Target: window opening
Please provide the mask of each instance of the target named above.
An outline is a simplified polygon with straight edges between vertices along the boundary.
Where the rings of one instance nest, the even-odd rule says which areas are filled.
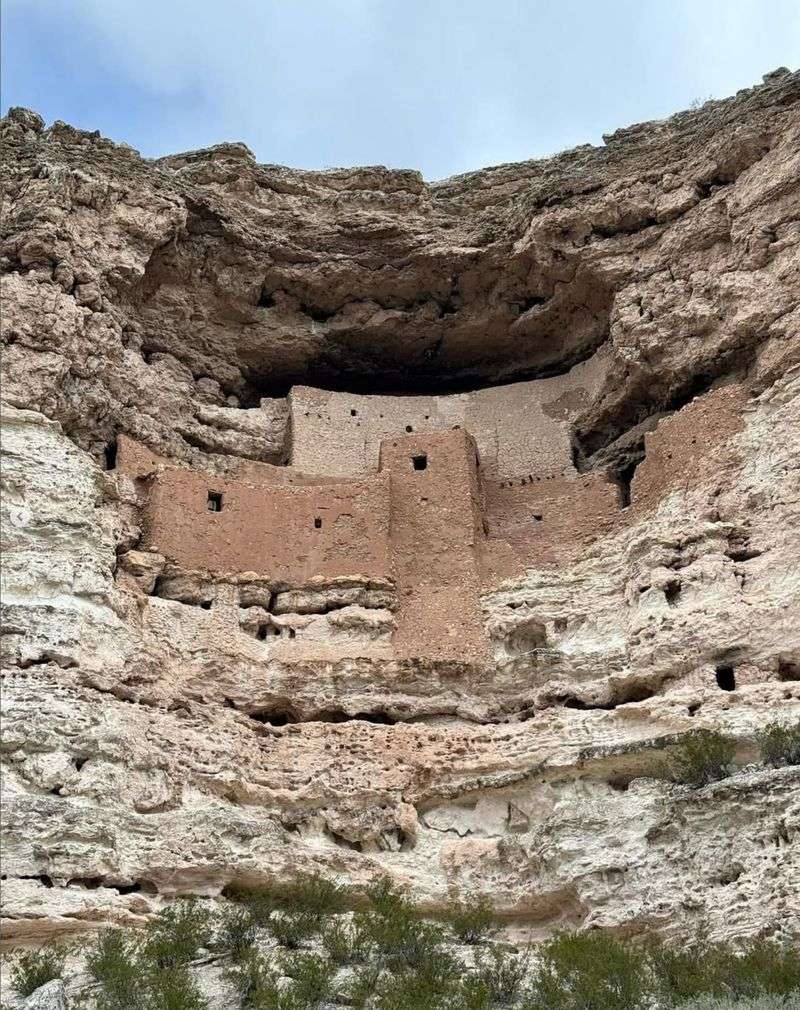
[[[417,471],[423,471],[427,469],[427,454],[412,455],[412,461],[413,469]]]
[[[207,509],[211,512],[220,512],[222,509],[223,501],[223,497],[222,493],[209,490],[207,500]]]
[[[314,528],[317,529],[321,529],[322,527],[322,518],[318,516],[314,518]]]
[[[716,677],[717,683],[721,690],[728,691],[732,691],[736,688],[734,667],[726,665],[721,665],[716,667]]]

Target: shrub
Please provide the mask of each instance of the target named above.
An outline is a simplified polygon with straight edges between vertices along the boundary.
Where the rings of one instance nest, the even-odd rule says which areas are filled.
[[[349,892],[347,888],[318,875],[301,875],[287,891],[285,907],[289,910],[324,915],[339,913],[347,910],[349,903]]]
[[[148,926],[141,950],[142,960],[156,971],[186,964],[197,957],[199,950],[211,944],[211,915],[196,899],[185,899],[162,910]]]
[[[377,989],[381,974],[381,967],[374,965],[367,965],[353,973],[345,985],[339,998],[358,1010],[364,1010],[368,1001]]]
[[[17,950],[12,952],[10,975],[10,987],[23,998],[31,995],[36,989],[50,981],[60,978],[63,974],[66,956],[65,948],[57,946],[50,946],[35,950]]]
[[[487,939],[489,935],[497,931],[497,922],[491,905],[485,897],[479,896],[470,899],[453,902],[445,913],[445,920],[461,944],[475,945]]]
[[[674,1004],[701,996],[725,998],[730,997],[755,997],[766,994],[786,995],[800,988],[800,954],[797,950],[781,948],[777,943],[767,940],[751,940],[738,952],[728,943],[711,943],[699,935],[685,949],[677,949],[658,942],[651,943],[648,948],[648,958],[654,978],[655,991],[665,1003]]]
[[[258,925],[266,925],[272,912],[280,910],[293,913],[306,912],[321,915],[345,911],[350,903],[350,894],[348,889],[318,875],[303,874],[288,882],[275,882],[257,887],[231,885],[225,889],[225,896],[248,907]]]
[[[389,877],[384,876],[366,890],[367,897],[372,907],[377,914],[384,917],[394,916],[401,912],[409,913],[410,906],[405,896]]]
[[[316,1007],[326,999],[330,992],[332,981],[335,971],[329,961],[315,954],[297,953],[286,959],[283,966],[283,972],[294,980],[290,993],[293,1001],[304,1007]]]
[[[209,1005],[192,978],[186,965],[172,965],[171,967],[156,972],[149,977],[147,987],[148,993],[147,1010],[210,1010]]]
[[[99,985],[98,1010],[130,1010],[144,1005],[141,968],[137,961],[138,947],[136,940],[117,929],[107,929],[98,935],[88,949],[85,965],[87,974]]]
[[[736,999],[720,998],[712,996],[702,996],[676,1006],[674,1010],[797,1010],[800,1005],[800,990],[798,992],[788,997],[770,995],[752,998]]]
[[[238,994],[242,1007],[260,1010],[279,1010],[281,996],[275,969],[259,951],[251,948],[236,964],[225,972],[225,977]]]
[[[491,1010],[496,1005],[490,989],[480,977],[471,976],[463,980],[448,1006],[448,1010]]]
[[[268,926],[277,943],[282,946],[293,950],[298,948],[318,932],[321,924],[319,917],[308,912],[296,913],[281,912],[272,915],[268,922]]]
[[[249,909],[245,907],[232,907],[224,910],[220,915],[218,932],[214,946],[229,953],[234,961],[240,960],[252,947],[257,937],[257,925]]]
[[[764,763],[772,767],[778,767],[800,764],[800,720],[792,724],[774,722],[768,725],[756,735]]]
[[[482,990],[487,991],[489,998],[489,1005],[510,1006],[521,995],[524,983],[529,972],[530,962],[530,954],[516,955],[497,947],[491,947],[487,952],[483,952],[477,962],[477,970],[473,980],[473,990],[478,993]]]
[[[531,1010],[622,1010],[630,1010],[641,1006],[650,988],[644,955],[612,937],[602,933],[569,934],[561,932],[537,948],[537,965],[532,978],[531,994],[525,1007]]]
[[[675,781],[697,788],[726,777],[731,773],[736,748],[735,741],[715,731],[701,729],[686,736],[676,748],[672,758],[670,770]]]
[[[747,942],[739,956],[734,955],[735,963],[728,965],[729,983],[732,993],[755,997],[762,994],[787,995],[800,989],[800,952],[795,948],[784,948],[774,941],[757,939]]]
[[[445,937],[441,927],[423,921],[411,911],[405,910],[392,917],[384,917],[375,915],[367,916],[365,920],[365,934],[376,949],[380,960],[390,966],[422,969],[430,963],[440,961],[447,956],[443,949]]]
[[[457,994],[460,972],[452,958],[445,954],[441,954],[414,968],[404,967],[394,975],[385,976],[379,988],[375,1006],[377,1010],[438,1010],[447,1005],[448,998]]]
[[[329,923],[321,933],[322,944],[328,956],[335,964],[346,965],[365,962],[372,948],[368,922],[363,916],[356,916],[350,925],[335,920]]]

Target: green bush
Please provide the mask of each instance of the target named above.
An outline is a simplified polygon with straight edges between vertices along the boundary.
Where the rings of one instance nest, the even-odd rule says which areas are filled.
[[[592,932],[581,934],[559,933],[537,948],[537,963],[533,975],[526,1010],[632,1010],[641,1006],[650,989],[645,957],[642,953],[603,933]]]
[[[253,946],[257,937],[257,926],[253,916],[248,908],[237,906],[227,908],[220,914],[217,933],[215,940],[215,947],[229,953],[234,961],[240,960]]]
[[[147,1010],[210,1010],[208,1001],[204,998],[186,966],[182,964],[174,964],[168,968],[157,971],[148,978],[147,987]]]
[[[278,944],[291,950],[295,950],[301,946],[319,931],[321,924],[319,917],[309,912],[291,913],[279,912],[272,915],[267,924],[270,931]]]
[[[282,972],[294,980],[290,993],[293,1001],[304,1007],[315,1007],[322,1003],[329,995],[335,970],[329,961],[317,955],[309,953],[296,953],[285,959]]]
[[[485,897],[481,896],[474,897],[452,902],[445,913],[444,918],[447,923],[460,943],[470,945],[478,944],[484,941],[499,928],[491,905]]]
[[[457,992],[460,979],[460,968],[451,957],[442,952],[415,967],[403,966],[396,973],[384,976],[379,987],[375,1004],[376,1010],[441,1010]]]
[[[421,970],[428,964],[441,961],[447,956],[444,949],[445,935],[441,927],[423,920],[411,912],[400,912],[394,916],[367,916],[365,920],[365,934],[375,949],[379,960],[390,967],[407,968]]]
[[[411,907],[406,897],[392,881],[390,877],[382,877],[367,889],[366,894],[371,906],[378,915],[385,917],[390,917],[402,912],[406,914],[410,913]]]
[[[376,965],[367,965],[355,971],[346,983],[339,998],[357,1010],[364,1010],[371,996],[376,992],[381,976],[381,967]]]
[[[145,993],[142,984],[142,969],[138,961],[138,944],[136,939],[118,929],[109,929],[101,932],[88,948],[85,966],[87,974],[100,986],[97,1002],[99,1010],[129,1010],[144,1006]]]
[[[470,976],[464,979],[452,999],[448,1010],[484,1010],[491,1010],[496,1005],[490,988],[480,977]]]
[[[782,947],[774,941],[758,939],[747,942],[739,955],[735,955],[735,966],[728,965],[730,990],[736,995],[755,996],[762,994],[787,995],[800,988],[800,952],[795,948]]]
[[[800,720],[792,724],[776,722],[769,724],[756,736],[764,763],[772,767],[778,767],[800,764]]]
[[[702,996],[676,1006],[674,1010],[800,1010],[800,989],[793,994],[787,997],[770,995],[751,998],[736,999],[722,998],[711,996]]]
[[[183,899],[162,910],[147,927],[141,950],[142,961],[155,971],[186,964],[197,957],[201,948],[208,947],[212,942],[211,913],[195,899]]]
[[[225,977],[237,993],[242,1007],[248,1010],[279,1010],[281,994],[275,968],[262,953],[253,948],[248,951],[241,959],[225,972]]]
[[[67,949],[59,946],[49,946],[36,950],[15,950],[11,952],[10,981],[11,988],[21,997],[27,997],[40,987],[48,982],[59,978],[63,975]]]
[[[794,949],[785,949],[770,940],[751,940],[739,950],[727,943],[711,943],[701,936],[694,939],[686,948],[678,949],[658,941],[649,943],[647,954],[656,993],[663,1002],[673,1005],[701,996],[724,998],[737,997],[755,997],[768,994],[785,995],[800,987],[800,952]]]
[[[675,781],[696,788],[727,777],[732,771],[736,748],[735,741],[715,731],[701,729],[686,736],[674,750],[670,766],[671,775]]]
[[[309,912],[318,915],[333,914],[346,911],[351,903],[350,890],[319,875],[302,874],[290,881],[272,883],[254,887],[231,885],[225,889],[225,896],[249,908],[258,925],[266,925],[271,913],[278,910],[293,913]]]
[[[368,919],[361,915],[356,915],[350,924],[334,920],[327,924],[322,931],[321,936],[322,945],[331,961],[339,965],[347,965],[366,962],[373,945],[370,935]]]
[[[490,947],[487,951],[483,951],[477,960],[477,968],[473,984],[479,994],[482,989],[488,993],[490,1006],[510,1006],[522,995],[524,986],[530,967],[530,953],[518,955],[498,947]]]

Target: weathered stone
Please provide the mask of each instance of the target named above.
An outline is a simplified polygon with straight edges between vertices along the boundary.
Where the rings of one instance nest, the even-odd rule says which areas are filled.
[[[146,161],[124,146],[14,109],[2,123],[8,182],[4,233],[3,700],[5,935],[33,941],[113,922],[139,923],[175,894],[219,895],[225,885],[317,870],[360,885],[388,872],[434,909],[454,890],[486,891],[519,932],[537,936],[561,926],[675,933],[704,923],[715,937],[800,931],[800,771],[759,767],[755,733],[770,721],[800,716],[800,254],[800,76],[777,72],[755,89],[539,162],[507,165],[428,185],[415,173],[373,168],[310,173],[259,164],[241,144]],[[702,726],[733,735],[743,771],[697,791],[667,781],[664,758],[685,733]]]

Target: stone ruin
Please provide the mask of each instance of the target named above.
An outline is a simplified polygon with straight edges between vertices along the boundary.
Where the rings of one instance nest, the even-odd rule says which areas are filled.
[[[226,888],[314,870],[361,886],[387,873],[433,910],[454,891],[487,893],[517,936],[542,936],[562,927],[673,933],[703,924],[713,937],[799,932],[800,769],[762,767],[753,739],[768,722],[800,715],[800,76],[780,69],[732,98],[607,136],[604,145],[426,184],[416,172],[369,168],[308,172],[257,163],[245,146],[231,143],[148,162],[129,147],[16,108],[1,123],[7,190],[3,213],[3,663],[5,936],[34,941],[114,923],[139,924],[178,894],[220,897]],[[668,781],[663,757],[699,726],[735,737],[740,772],[697,792]]]

